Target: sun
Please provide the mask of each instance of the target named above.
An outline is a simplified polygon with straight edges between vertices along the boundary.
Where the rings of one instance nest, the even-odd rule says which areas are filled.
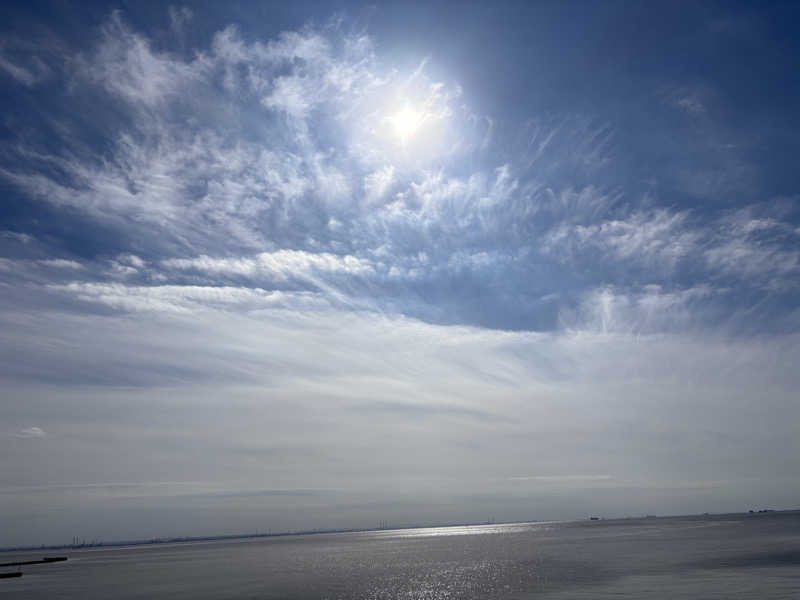
[[[396,134],[400,139],[404,145],[408,140],[419,128],[423,120],[423,115],[409,106],[407,104],[402,110],[396,113],[389,119],[393,126]]]

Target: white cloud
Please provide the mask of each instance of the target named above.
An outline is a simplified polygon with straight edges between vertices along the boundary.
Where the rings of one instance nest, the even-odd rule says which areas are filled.
[[[604,122],[598,122],[586,115],[574,114],[548,116],[538,116],[525,123],[520,132],[525,144],[520,150],[519,163],[529,170],[541,181],[547,181],[549,175],[568,166],[572,168],[579,167],[593,171],[610,163],[615,156],[614,147],[616,132],[611,124]]]
[[[17,81],[22,84],[28,86],[33,86],[37,81],[37,77],[24,68],[13,63],[3,56],[0,55],[0,68]]]
[[[155,142],[142,145],[127,135],[119,137],[115,162],[97,166],[74,159],[62,161],[60,166],[73,176],[75,183],[70,184],[35,174],[4,171],[5,175],[35,197],[57,205],[73,206],[103,221],[136,229],[156,240],[155,232],[162,232],[182,244],[217,242],[262,247],[265,239],[258,225],[258,219],[278,215],[291,219],[305,208],[294,204],[311,183],[303,172],[303,162],[292,154],[267,151],[257,145],[240,142],[230,144],[209,132],[187,133],[167,128],[159,128],[154,133]],[[205,182],[201,197],[195,197],[196,181]]]
[[[0,257],[0,270],[10,272],[14,272],[20,270],[20,261]]]
[[[477,171],[466,177],[449,176],[443,169],[432,172],[426,171],[404,191],[398,193],[393,201],[383,205],[377,215],[386,223],[402,225],[413,230],[424,231],[433,227],[457,238],[460,245],[467,246],[473,238],[495,234],[509,235],[504,225],[526,215],[520,214],[522,202],[516,202],[520,184],[509,165],[503,165],[488,173]]]
[[[287,308],[298,310],[317,310],[329,306],[324,298],[311,292],[293,292],[269,291],[258,288],[248,288],[225,286],[189,286],[170,285],[136,286],[108,283],[89,283],[73,282],[68,284],[52,284],[47,287],[52,291],[65,293],[84,301],[102,304],[117,310],[132,312],[190,313],[209,309],[247,311],[264,309]]]
[[[117,257],[117,262],[129,265],[134,268],[139,269],[143,268],[146,264],[144,260],[137,256],[133,254],[122,254]]]
[[[730,311],[721,277],[736,277],[738,286],[793,282],[797,276],[796,227],[775,207],[732,214],[658,207],[659,197],[631,197],[618,187],[615,126],[578,115],[535,118],[521,129],[471,112],[459,86],[431,80],[425,61],[411,74],[387,66],[368,36],[347,33],[336,22],[257,41],[231,26],[215,34],[209,47],[187,48],[190,10],[169,10],[173,39],[153,41],[113,15],[96,44],[63,72],[75,97],[95,97],[115,117],[92,121],[107,144],[101,153],[70,134],[69,116],[48,124],[64,135],[50,150],[36,149],[18,127],[0,174],[21,188],[23,197],[66,209],[92,239],[87,252],[114,237],[93,260],[40,259],[52,237],[0,231],[10,257],[1,257],[0,378],[13,399],[5,431],[37,437],[56,430],[63,453],[25,458],[38,481],[149,481],[155,471],[166,481],[207,478],[208,489],[244,489],[230,480],[252,481],[251,489],[294,490],[326,485],[355,489],[377,487],[416,496],[434,487],[444,495],[481,488],[597,486],[618,490],[624,481],[674,486],[676,478],[702,480],[721,467],[732,480],[773,467],[798,472],[790,458],[775,467],[774,455],[797,457],[796,334],[737,338],[714,310]],[[35,85],[33,63],[0,51],[0,67],[24,85]],[[420,117],[415,134],[400,142],[390,119],[407,105]],[[0,439],[0,468],[14,467],[21,445],[10,434]],[[687,92],[669,106],[699,115],[707,104]],[[487,323],[505,330],[434,323]],[[504,136],[501,149],[488,146],[492,135]],[[707,443],[714,435],[734,442]],[[16,470],[7,479],[28,480]]]
[[[0,237],[14,240],[23,244],[28,244],[35,240],[35,238],[29,234],[21,232],[7,231],[9,230],[0,231]]]
[[[84,269],[84,265],[78,262],[73,260],[61,259],[44,259],[37,262],[45,266],[63,269],[67,269],[78,270]]]
[[[33,260],[31,259],[9,259],[0,257],[0,270],[4,271],[41,283],[43,268],[49,270],[44,272],[50,277],[58,277],[58,272],[61,271],[63,275],[74,276],[76,271],[86,271],[86,265],[72,260],[58,258]]]
[[[145,261],[133,254],[121,254],[116,257],[116,259],[109,261],[110,268],[107,272],[108,276],[118,279],[124,279],[142,274],[146,265]]]
[[[617,500],[626,497],[625,485],[655,485],[674,494],[678,481],[731,480],[731,489],[715,491],[714,502],[724,502],[728,491],[749,489],[741,480],[770,468],[793,474],[797,467],[796,358],[800,342],[794,334],[754,339],[698,334],[691,327],[666,333],[628,325],[625,320],[680,311],[712,290],[611,290],[586,302],[606,304],[605,330],[592,308],[568,330],[549,333],[498,331],[474,327],[440,326],[409,318],[320,306],[318,310],[297,309],[304,297],[313,305],[320,296],[212,286],[127,286],[119,284],[77,283],[49,289],[63,298],[55,310],[39,310],[32,319],[27,306],[0,310],[0,374],[15,403],[7,431],[17,431],[35,422],[45,431],[59,430],[59,453],[26,457],[26,476],[7,479],[32,485],[94,481],[200,481],[210,489],[296,489],[338,487],[368,499],[384,488],[399,502],[395,489],[417,497],[434,487],[444,502],[478,489],[497,494],[529,486],[564,489],[603,486]],[[69,309],[78,298],[112,308],[101,315]],[[540,502],[536,512],[567,518],[574,516],[558,502]],[[13,439],[0,440],[0,457],[14,466]],[[68,495],[56,492],[48,497],[53,506],[75,507]],[[311,510],[275,500],[275,505],[308,518]],[[221,504],[213,506],[228,518],[236,509]],[[338,498],[318,505],[326,512]],[[518,513],[531,510],[528,497]],[[786,458],[775,464],[775,452]]]
[[[113,150],[101,159],[79,146],[54,156],[22,145],[14,151],[27,159],[13,168],[3,167],[0,174],[40,201],[74,207],[114,229],[136,230],[151,245],[199,251],[209,248],[229,253],[299,244],[293,234],[317,224],[338,221],[356,207],[374,204],[394,186],[405,187],[432,160],[452,156],[474,145],[459,123],[473,117],[459,104],[460,89],[429,80],[422,72],[412,78],[378,65],[369,36],[345,33],[336,26],[285,33],[268,42],[245,40],[234,26],[216,33],[210,47],[189,59],[154,47],[147,37],[133,30],[116,11],[104,26],[98,46],[75,61],[74,84],[91,92],[99,88],[124,101],[116,107],[128,115],[124,128],[106,131]],[[400,149],[395,138],[382,135],[382,124],[402,98],[410,98],[426,116],[425,132],[417,140],[419,147]],[[26,170],[33,160],[49,164],[65,176],[54,177],[47,171]],[[340,240],[331,240],[326,250],[341,252]],[[184,11],[172,10],[172,18],[184,22]],[[487,199],[508,190],[487,190]],[[262,100],[271,110],[259,108],[254,100]],[[140,268],[117,260],[123,267]]]
[[[697,305],[708,299],[725,292],[703,284],[692,287],[666,291],[660,285],[652,284],[633,291],[618,290],[611,286],[597,288],[586,293],[577,309],[562,308],[559,317],[560,323],[567,331],[582,331],[604,334],[627,335],[656,334],[660,332],[690,331],[703,328],[703,311],[697,309]]]
[[[695,253],[702,236],[699,232],[688,226],[688,213],[660,209],[652,211],[635,213],[623,219],[609,220],[589,225],[562,223],[549,232],[542,242],[543,252],[568,260],[576,259],[576,254],[587,252],[600,252],[611,260],[629,260],[643,263],[649,266],[671,269],[685,256]]]
[[[706,250],[705,257],[710,267],[732,275],[747,278],[783,278],[800,270],[800,252],[783,248],[773,244],[764,244],[745,239],[739,238],[729,240]]]
[[[276,39],[265,44],[257,41],[250,43],[243,40],[237,28],[231,26],[216,34],[212,45],[214,58],[220,61],[225,72],[224,81],[228,89],[248,90],[260,95],[261,103],[266,107],[302,121],[310,116],[311,112],[323,104],[336,105],[346,98],[351,101],[376,79],[370,70],[371,48],[368,38],[343,36],[336,43],[309,28],[299,32],[284,32]],[[247,65],[247,76],[242,76],[235,68],[241,65]]]
[[[666,88],[661,94],[664,102],[668,105],[691,116],[697,117],[704,115],[707,111],[707,104],[709,99],[713,97],[713,91],[707,86],[698,86],[678,86],[670,89]]]
[[[539,247],[544,253],[565,262],[583,260],[591,256],[600,256],[610,265],[625,261],[648,267],[651,277],[658,277],[658,269],[671,273],[683,260],[688,264],[707,268],[713,278],[721,275],[734,276],[758,288],[766,282],[771,287],[785,287],[792,284],[785,279],[800,269],[800,253],[787,244],[785,238],[793,230],[789,224],[781,220],[779,208],[761,208],[757,211],[751,208],[725,213],[713,220],[707,220],[703,223],[692,222],[688,211],[676,212],[666,209],[634,212],[622,218],[585,224],[581,223],[559,222],[543,237]]]
[[[52,75],[52,71],[40,54],[43,50],[41,47],[27,40],[7,36],[0,40],[0,70],[15,80],[15,82],[27,87],[34,87],[48,78]]]
[[[706,109],[702,102],[701,102],[694,96],[686,96],[676,100],[676,105],[688,112],[695,115],[705,113]]]
[[[134,104],[139,104],[151,108],[168,99],[186,91],[195,84],[203,69],[202,63],[184,63],[165,54],[154,52],[147,38],[133,32],[122,19],[121,13],[116,11],[103,27],[101,44],[94,55],[85,60],[82,66],[83,75],[90,80],[97,81],[110,92]]]
[[[193,10],[185,6],[178,8],[174,6],[170,6],[168,10],[170,19],[170,25],[173,31],[179,34],[183,33],[189,23],[190,23],[194,16]]]
[[[794,248],[791,240],[792,234],[792,226],[781,219],[781,206],[774,205],[757,205],[734,211],[719,220],[717,233],[707,245],[703,255],[710,268],[727,275],[731,275],[757,283],[767,281],[770,286],[784,287],[792,285],[791,276],[800,270],[800,252]]]
[[[231,258],[215,258],[204,256],[188,259],[168,259],[161,262],[165,268],[183,270],[194,270],[212,274],[239,275],[250,277],[267,277],[282,281],[293,277],[300,278],[309,278],[318,273],[345,273],[351,275],[364,275],[374,272],[370,261],[350,255],[341,256],[328,253],[314,253],[296,250],[280,250],[275,252],[264,252],[253,257]]]
[[[391,165],[386,165],[380,169],[364,177],[364,189],[367,201],[372,202],[376,202],[382,199],[391,186],[394,181],[395,175],[395,168]]]
[[[16,438],[28,439],[44,438],[46,435],[45,431],[38,427],[34,426],[32,427],[28,427],[21,430],[14,434]]]

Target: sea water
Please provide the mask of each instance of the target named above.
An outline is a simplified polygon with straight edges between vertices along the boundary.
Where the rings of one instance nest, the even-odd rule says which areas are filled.
[[[0,598],[31,599],[45,598],[294,599],[436,600],[473,599],[731,599],[800,599],[800,513],[772,513],[768,514],[465,526],[352,533],[321,534],[57,552],[69,556],[69,562],[23,567],[23,578],[0,580]],[[0,563],[23,558],[41,558],[42,552],[20,554],[2,553]]]

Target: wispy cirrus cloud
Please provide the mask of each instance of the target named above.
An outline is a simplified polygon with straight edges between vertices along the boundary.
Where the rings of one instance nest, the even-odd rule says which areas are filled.
[[[315,310],[329,306],[328,302],[320,295],[308,292],[297,292],[269,291],[259,288],[222,286],[160,285],[139,286],[120,284],[76,282],[66,284],[50,285],[48,290],[68,294],[79,300],[101,304],[117,310],[135,312],[168,312],[190,313],[214,308],[242,310],[254,310],[270,308],[289,308],[301,310]]]
[[[267,41],[249,39],[234,25],[215,33],[208,47],[189,55],[155,46],[145,34],[133,30],[117,12],[102,27],[96,46],[80,54],[76,75],[85,87],[114,97],[129,117],[129,125],[113,131],[111,157],[100,161],[79,151],[48,154],[18,146],[17,151],[50,165],[55,171],[4,167],[5,177],[31,195],[59,207],[73,207],[104,228],[137,232],[156,260],[147,267],[113,258],[106,277],[122,280],[145,277],[158,284],[192,275],[211,285],[215,277],[244,277],[256,283],[305,278],[310,284],[346,295],[360,295],[369,286],[380,295],[393,295],[400,280],[416,298],[443,294],[465,276],[476,282],[498,271],[513,279],[560,268],[559,278],[575,288],[602,285],[603,270],[623,267],[623,283],[642,286],[654,282],[642,278],[642,270],[658,270],[658,277],[685,277],[701,268],[734,276],[730,256],[736,255],[753,267],[738,274],[747,280],[774,260],[785,265],[781,277],[791,273],[792,253],[784,246],[727,245],[715,237],[718,225],[690,211],[654,206],[652,200],[629,198],[621,189],[608,186],[611,158],[620,152],[614,125],[574,114],[533,119],[520,131],[520,157],[500,162],[460,124],[480,121],[459,103],[461,88],[427,79],[424,62],[411,75],[385,68],[367,34],[347,32],[338,25],[287,32]],[[444,126],[450,150],[437,152],[438,168],[400,151],[389,130],[392,111],[410,101],[418,101],[432,131]],[[540,277],[528,294],[525,285],[515,287],[531,305],[549,293]],[[589,278],[571,267],[586,261],[603,266]],[[452,160],[457,155],[473,160],[471,172],[463,173]],[[668,286],[687,289],[702,283],[694,277]],[[203,108],[223,102],[229,110],[217,113]],[[195,115],[191,127],[183,126],[188,111]]]
[[[630,489],[668,490],[675,513],[696,508],[689,495],[706,481],[727,481],[715,501],[727,508],[753,490],[752,479],[769,472],[773,486],[796,491],[796,401],[798,226],[792,177],[772,152],[770,165],[756,155],[772,134],[746,119],[725,122],[740,94],[726,92],[725,82],[649,72],[635,93],[609,70],[571,71],[567,93],[558,61],[535,62],[516,72],[516,57],[489,74],[437,59],[436,52],[401,50],[343,16],[311,24],[219,21],[193,7],[164,10],[158,23],[132,7],[106,16],[67,43],[44,38],[36,49],[6,41],[0,50],[0,68],[14,100],[0,144],[0,173],[7,201],[0,210],[0,368],[10,435],[0,437],[0,487],[88,485],[77,493],[94,508],[113,496],[124,511],[165,515],[153,535],[199,523],[182,505],[188,499],[205,514],[224,514],[226,529],[256,513],[286,525],[320,514],[341,525],[357,510],[433,510],[431,506],[459,507],[461,519],[485,518],[488,502],[500,502],[511,518],[530,518],[531,497],[545,519],[575,516],[536,490],[572,494],[580,487],[603,486],[617,507],[644,512],[629,502]],[[91,510],[65,500],[64,489],[6,495],[74,507],[78,516],[58,531],[92,528]],[[34,430],[33,422],[58,452],[37,455],[14,434]],[[47,516],[41,538],[57,530]]]
[[[618,290],[610,286],[592,290],[585,295],[575,309],[565,308],[559,315],[559,322],[568,330],[630,335],[655,334],[665,331],[689,331],[703,328],[703,320],[707,320],[719,308],[708,302],[715,296],[727,294],[727,290],[718,290],[706,284],[684,289],[666,290],[656,284],[650,284],[634,290]]]
[[[673,212],[666,209],[658,209],[647,213],[634,213],[623,219],[608,220],[585,225],[560,224],[548,233],[543,243],[543,249],[546,253],[569,260],[581,255],[601,253],[609,262],[626,261],[641,263],[653,269],[673,270],[679,260],[697,253],[703,235],[687,223],[688,212]]]
[[[0,232],[0,237],[6,239],[15,241],[24,244],[28,244],[36,239],[32,236],[23,232],[20,232],[4,230]]]
[[[133,31],[123,20],[121,12],[113,12],[102,28],[100,42],[95,52],[88,56],[84,56],[78,68],[80,73],[89,80],[96,82],[111,93],[135,105],[139,104],[152,109],[158,104],[177,97],[193,86],[203,70],[203,63],[199,61],[186,63],[167,54],[154,51],[148,38]]]
[[[796,245],[796,237],[790,221],[785,220],[789,205],[785,202],[778,201],[765,205],[757,205],[729,212],[720,219],[718,233],[713,243],[707,245],[704,256],[710,267],[726,275],[764,284],[770,287],[792,287],[795,273],[800,269],[800,253]]]
[[[107,93],[122,102],[130,120],[129,128],[111,132],[113,156],[100,162],[77,146],[64,154],[48,154],[23,147],[14,150],[50,164],[59,174],[19,169],[2,171],[7,179],[43,201],[73,207],[116,228],[137,228],[142,222],[168,236],[168,243],[189,247],[208,246],[211,239],[222,247],[263,247],[271,235],[281,232],[296,244],[314,233],[317,222],[326,222],[386,189],[386,176],[395,169],[388,160],[394,144],[388,141],[387,114],[401,101],[391,93],[400,76],[392,71],[379,75],[368,37],[309,30],[288,32],[267,43],[245,41],[233,26],[216,34],[210,49],[187,61],[175,54],[156,50],[147,38],[131,29],[116,12],[102,29],[98,47],[81,55],[75,76],[94,94]],[[427,83],[422,75],[404,84],[405,88],[419,87],[431,123],[449,116],[452,94],[440,83]],[[325,149],[309,129],[312,123],[338,129],[349,145]],[[384,184],[361,184],[381,161]],[[229,102],[235,110],[221,115],[204,107],[217,102]],[[188,130],[181,121],[187,109],[201,115]],[[261,107],[247,105],[248,94],[260,100]],[[258,118],[261,124],[254,130],[246,128]],[[280,143],[263,144],[266,138]]]
[[[303,278],[319,273],[343,273],[353,275],[367,274],[373,270],[369,261],[350,255],[340,256],[329,253],[316,253],[293,250],[281,250],[271,253],[261,253],[252,258],[213,258],[206,256],[188,259],[173,258],[162,261],[162,265],[170,269],[191,270],[212,274],[231,275],[240,275],[254,278],[261,275],[279,280],[285,280],[291,277]]]
[[[16,83],[30,88],[42,83],[53,76],[53,71],[48,63],[52,56],[42,56],[42,48],[28,40],[23,40],[15,36],[8,36],[0,40],[0,72],[9,77]]]

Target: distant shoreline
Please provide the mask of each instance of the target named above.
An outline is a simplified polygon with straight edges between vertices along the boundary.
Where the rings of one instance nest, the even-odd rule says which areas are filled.
[[[119,548],[124,547],[240,540],[341,533],[363,533],[435,528],[448,528],[482,526],[541,524],[553,521],[528,520],[530,521],[451,523],[445,524],[426,524],[404,525],[380,528],[351,528],[306,530],[271,533],[251,533],[199,536],[182,536],[133,540],[101,541],[84,542],[76,544],[32,545],[0,548],[0,552],[10,553],[15,552],[27,552],[57,550],[78,550],[98,548]],[[597,522],[663,519],[698,518],[715,518],[738,517],[752,518],[800,513],[800,509],[787,509],[785,510],[766,510],[730,513],[709,513],[682,515],[648,515],[632,517],[588,517],[582,519],[558,521],[568,523],[578,523],[586,521]]]

